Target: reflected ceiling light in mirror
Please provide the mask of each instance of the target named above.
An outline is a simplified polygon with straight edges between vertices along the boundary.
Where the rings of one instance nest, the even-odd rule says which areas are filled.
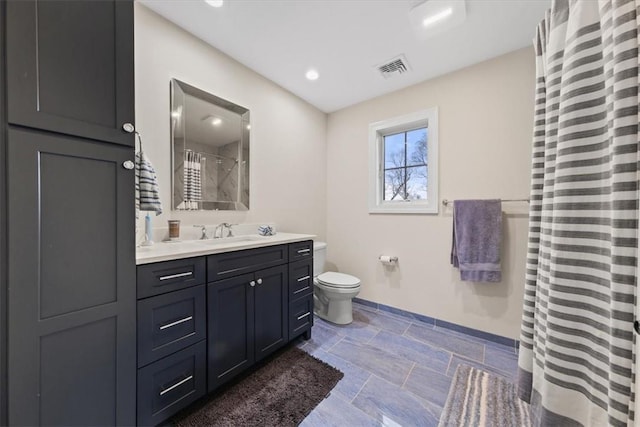
[[[205,0],[205,2],[209,5],[213,7],[218,8],[222,7],[224,3],[224,0]]]
[[[182,113],[182,106],[178,106],[178,108],[174,111],[171,112],[171,117],[177,119],[181,117]]]
[[[220,118],[214,115],[208,115],[201,119],[203,122],[207,122],[214,126],[219,126],[222,124],[223,120]]]
[[[464,0],[428,0],[412,8],[409,12],[409,18],[415,33],[421,40],[447,31],[463,23],[466,17],[466,6]]]
[[[317,70],[313,69],[311,69],[306,72],[305,76],[308,80],[313,81],[318,79],[319,78],[319,74]]]
[[[247,124],[246,127],[247,130],[250,130],[251,128],[250,124]]]

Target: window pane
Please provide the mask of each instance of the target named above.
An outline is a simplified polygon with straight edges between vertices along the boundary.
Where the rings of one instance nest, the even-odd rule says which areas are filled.
[[[404,153],[404,139],[405,133],[389,135],[384,137],[384,149],[385,169],[405,166]]]
[[[427,166],[418,166],[416,167],[410,167],[406,168],[407,180],[407,200],[427,200]]]
[[[404,167],[399,169],[394,169],[385,171],[384,179],[384,199],[382,200],[389,201],[393,200],[397,201],[405,200],[405,171]]]
[[[407,132],[407,166],[416,165],[422,165],[427,164],[427,128],[422,128]]]

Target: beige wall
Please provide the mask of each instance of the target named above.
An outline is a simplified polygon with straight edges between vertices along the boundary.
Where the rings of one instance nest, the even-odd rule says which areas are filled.
[[[368,124],[435,106],[439,107],[439,191],[441,199],[484,198],[523,198],[528,196],[532,131],[534,76],[534,57],[532,49],[528,48],[329,114],[327,137],[327,227],[328,259],[337,270],[358,275],[362,281],[361,298],[512,338],[518,338],[522,306],[527,230],[526,203],[504,204],[503,281],[497,284],[460,282],[458,272],[449,265],[452,225],[451,208],[441,209],[438,215],[368,214]],[[398,255],[400,262],[396,270],[387,270],[376,260],[380,254]]]
[[[247,223],[275,222],[282,231],[312,233],[324,238],[326,225],[326,114],[240,64],[136,2],[135,9],[136,126],[143,136],[144,147],[158,174],[164,213],[153,220],[154,227],[166,227],[166,219],[181,219],[183,227],[193,224],[216,224],[220,222]],[[171,211],[171,171],[170,160],[169,83],[171,78],[176,78],[201,89],[250,109],[251,113],[251,205],[249,212],[183,212]],[[143,219],[139,219],[138,230],[144,230]]]
[[[526,248],[526,207],[517,204],[505,205],[502,284],[474,284],[459,281],[458,274],[449,264],[451,237],[451,209],[444,209],[437,215],[368,215],[368,124],[434,106],[439,106],[440,142],[440,198],[520,198],[528,195],[533,104],[534,71],[533,52],[529,48],[341,110],[328,116],[141,5],[136,3],[136,124],[144,139],[145,150],[158,172],[165,214],[154,218],[154,225],[164,227],[167,219],[181,219],[186,226],[199,223],[214,224],[225,221],[237,223],[277,222],[281,230],[316,234],[329,242],[329,261],[336,269],[361,277],[363,298],[516,339],[519,329]],[[176,78],[252,110],[251,209],[247,212],[171,212],[169,117],[169,79]],[[394,270],[385,270],[377,260],[379,254],[398,255],[401,264]]]

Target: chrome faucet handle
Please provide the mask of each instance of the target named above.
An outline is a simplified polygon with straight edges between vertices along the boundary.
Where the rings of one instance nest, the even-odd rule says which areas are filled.
[[[206,226],[204,225],[193,225],[193,227],[200,227],[201,229],[202,234],[201,235],[200,240],[205,240],[208,238],[206,232]]]
[[[220,225],[224,228],[221,230],[221,234],[222,236],[222,231],[224,231],[225,227],[227,230],[227,236],[225,237],[233,237],[233,232],[232,227],[238,224],[234,224],[225,222]]]

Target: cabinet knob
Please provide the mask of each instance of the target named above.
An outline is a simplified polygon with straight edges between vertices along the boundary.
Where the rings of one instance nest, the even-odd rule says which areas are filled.
[[[253,281],[249,281],[251,282],[249,283],[251,287],[254,287],[256,284],[256,282],[252,280]]]
[[[263,282],[261,278],[259,278],[257,280],[257,284],[259,285],[263,283],[261,282]]]
[[[129,133],[133,133],[135,130],[135,128],[133,124],[129,123],[125,123],[122,125],[122,129],[126,132]]]
[[[135,167],[134,162],[130,160],[125,160],[122,165],[124,169],[131,170]]]

